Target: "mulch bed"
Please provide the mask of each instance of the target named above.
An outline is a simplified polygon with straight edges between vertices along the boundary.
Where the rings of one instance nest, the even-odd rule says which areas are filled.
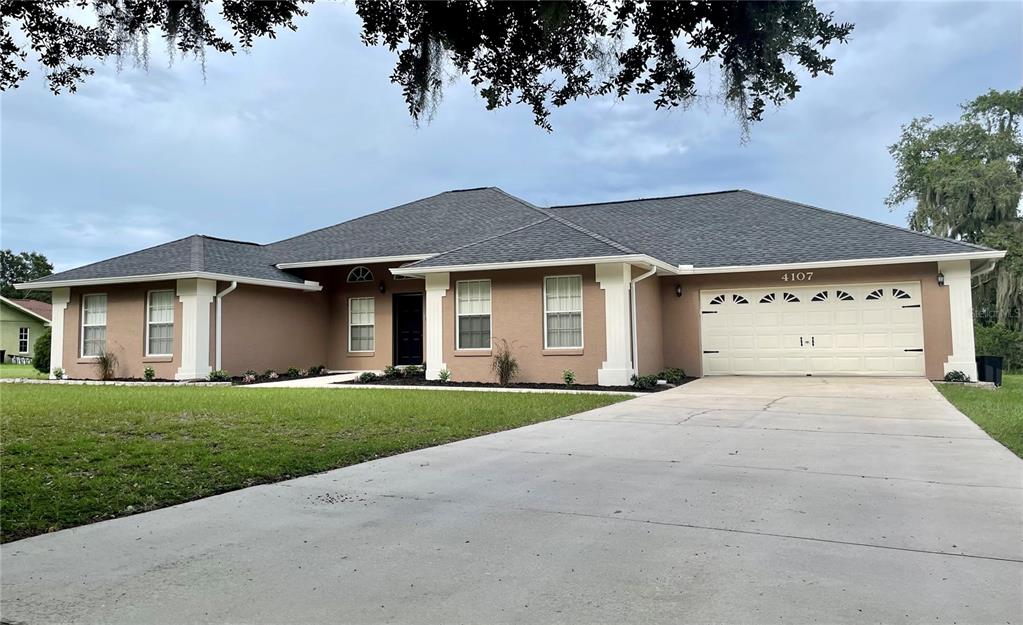
[[[631,386],[607,386],[576,384],[570,385],[551,383],[513,383],[506,385],[490,382],[445,382],[417,377],[415,378],[382,378],[369,382],[360,382],[356,380],[344,382],[337,382],[333,384],[364,385],[429,386],[436,387],[461,388],[495,388],[518,389],[559,390],[607,391],[653,393],[676,387],[672,385],[660,385],[652,389],[642,389]],[[686,383],[696,378],[686,378],[682,384]]]

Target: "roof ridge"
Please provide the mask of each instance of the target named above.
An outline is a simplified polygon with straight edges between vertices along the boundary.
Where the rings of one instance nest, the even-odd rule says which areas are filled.
[[[700,196],[709,195],[713,195],[742,192],[745,189],[731,189],[725,190],[671,195],[608,201],[559,205],[548,207],[550,209],[590,206],[596,206],[614,204],[621,204],[648,201]]]
[[[511,234],[527,229],[553,219],[552,217],[548,216],[543,219],[533,222],[490,236],[447,250],[429,258],[415,261],[406,265],[402,265],[402,267],[413,267],[426,260],[430,260],[477,245]]]
[[[0,296],[0,300],[17,309],[36,318],[41,319],[48,323],[52,323],[52,304],[44,302],[39,302],[39,300],[34,300],[27,298],[9,298],[5,296]],[[41,314],[34,311],[27,307],[23,306],[20,302],[25,300],[37,302],[48,305],[51,311],[51,318],[47,319]]]
[[[949,242],[980,250],[988,251],[993,249],[985,246],[978,245],[964,241],[942,237],[928,233],[914,230],[870,219],[860,216],[827,209],[804,203],[745,189],[740,189],[739,191],[783,202],[826,213],[842,217],[854,219],[863,222],[874,225],[881,226],[901,232],[908,233],[944,242]]]
[[[522,199],[510,194],[499,188],[493,186],[493,189],[509,198],[519,202],[528,207],[552,219],[616,249],[625,253],[632,254],[638,253],[636,251],[621,243],[610,238],[585,228],[551,212],[547,209],[542,208]]]

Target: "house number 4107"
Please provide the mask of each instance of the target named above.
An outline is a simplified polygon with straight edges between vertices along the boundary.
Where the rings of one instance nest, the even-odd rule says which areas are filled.
[[[804,281],[808,281],[812,280],[813,274],[815,272],[809,271],[805,272],[792,272],[783,274],[782,278],[781,278],[783,282],[795,281],[799,282]]]

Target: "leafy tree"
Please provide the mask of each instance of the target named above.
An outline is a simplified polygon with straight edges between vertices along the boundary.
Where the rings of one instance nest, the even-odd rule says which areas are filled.
[[[1020,201],[1023,194],[1023,142],[1019,122],[1023,112],[1023,89],[999,92],[992,90],[964,105],[959,122],[936,125],[931,117],[918,118],[903,127],[900,141],[888,147],[897,167],[896,182],[886,202],[891,208],[908,201],[916,202],[908,221],[913,229],[1007,250],[1006,258],[999,262],[994,272],[982,277],[975,286],[977,309],[982,319],[1023,329],[1023,224],[1020,214]]]
[[[16,254],[9,249],[2,249],[0,253],[0,294],[11,299],[26,298],[49,302],[51,297],[49,291],[19,291],[12,285],[44,277],[53,273],[53,266],[44,255],[36,252],[23,252]]]
[[[355,0],[355,9],[363,21],[362,41],[367,45],[383,45],[398,54],[391,80],[400,86],[413,120],[428,119],[441,96],[445,66],[467,76],[490,110],[519,102],[531,107],[537,124],[550,130],[550,109],[580,98],[609,94],[623,98],[632,93],[653,93],[655,108],[686,106],[707,95],[697,92],[695,71],[699,66],[716,64],[723,76],[723,103],[736,111],[743,125],[760,120],[766,106],[794,98],[800,88],[795,72],[804,70],[814,77],[832,72],[833,60],[822,53],[831,42],[845,42],[853,27],[817,10],[812,2],[649,2],[640,0],[541,1],[505,2],[473,1]],[[279,30],[295,30],[308,0],[272,1],[222,0],[219,17],[233,35],[219,31],[210,15],[211,0],[74,0],[83,11],[67,13],[71,0],[2,0],[4,29],[0,36],[0,89],[11,89],[26,78],[28,53],[33,50],[45,68],[47,81],[54,92],[73,91],[94,71],[86,59],[131,56],[144,65],[148,60],[148,33],[161,33],[171,50],[203,59],[207,49],[230,54],[251,46],[257,37],[274,38]],[[15,26],[26,36],[24,45],[13,36]]]

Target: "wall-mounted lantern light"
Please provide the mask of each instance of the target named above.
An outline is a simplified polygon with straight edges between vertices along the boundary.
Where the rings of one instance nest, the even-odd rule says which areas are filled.
[[[945,284],[945,278],[943,274],[944,273],[939,272],[937,275],[937,282],[939,286],[944,286]]]
[[[683,294],[683,290],[681,286],[682,285],[676,284],[675,288],[675,292],[676,296],[680,298]]]
[[[386,290],[386,286],[385,281],[381,280],[378,286],[379,291],[383,294]]]

